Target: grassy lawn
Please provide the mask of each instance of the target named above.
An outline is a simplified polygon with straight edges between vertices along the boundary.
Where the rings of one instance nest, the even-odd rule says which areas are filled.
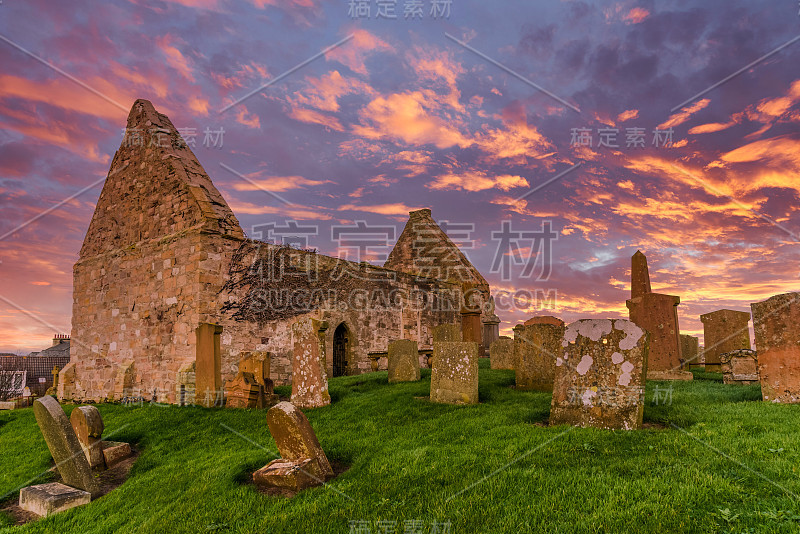
[[[761,403],[759,386],[723,386],[719,375],[698,372],[695,382],[671,384],[657,381],[648,384],[645,430],[630,432],[543,426],[549,414],[550,394],[513,391],[513,372],[490,370],[484,359],[480,373],[480,405],[464,407],[431,404],[424,399],[429,393],[430,373],[424,369],[422,382],[388,386],[385,372],[330,380],[333,405],[306,412],[330,460],[351,466],[328,486],[305,491],[291,499],[262,495],[247,483],[253,471],[268,463],[275,448],[262,411],[167,407],[99,405],[109,439],[134,443],[143,451],[124,485],[87,506],[19,527],[8,527],[10,518],[0,516],[0,532],[170,532],[335,533],[358,532],[449,532],[454,533],[503,532],[659,532],[800,532],[800,407]],[[19,486],[47,481],[47,475],[32,480],[52,464],[30,408],[0,414],[0,494],[16,500]]]

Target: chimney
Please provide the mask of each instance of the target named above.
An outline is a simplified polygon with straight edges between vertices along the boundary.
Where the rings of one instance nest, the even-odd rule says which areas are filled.
[[[55,334],[54,338],[53,339],[53,346],[56,346],[60,344],[70,340],[70,335],[68,334]]]

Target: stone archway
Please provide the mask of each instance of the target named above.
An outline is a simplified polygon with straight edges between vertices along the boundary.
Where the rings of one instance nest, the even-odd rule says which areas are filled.
[[[346,324],[343,322],[337,326],[333,336],[333,362],[332,377],[343,376],[347,374],[348,359],[350,338],[350,334]]]

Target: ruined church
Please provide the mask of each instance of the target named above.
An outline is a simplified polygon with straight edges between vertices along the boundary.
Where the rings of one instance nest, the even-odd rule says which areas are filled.
[[[210,376],[218,386],[236,375],[241,353],[251,351],[269,352],[269,375],[275,384],[288,384],[292,377],[292,324],[307,317],[320,320],[320,336],[328,377],[371,371],[370,354],[385,352],[390,341],[404,339],[416,340],[421,348],[432,346],[432,329],[441,324],[463,324],[464,337],[489,346],[483,338],[493,318],[487,306],[491,289],[485,279],[435,222],[429,209],[414,211],[383,267],[325,256],[316,252],[248,239],[227,203],[167,116],[157,112],[149,101],[137,100],[129,113],[126,132],[155,132],[158,143],[148,134],[135,143],[126,138],[115,155],[75,266],[70,361],[59,376],[58,399],[98,402],[121,399],[133,393],[164,403],[183,403],[185,391],[193,391],[199,375]]]

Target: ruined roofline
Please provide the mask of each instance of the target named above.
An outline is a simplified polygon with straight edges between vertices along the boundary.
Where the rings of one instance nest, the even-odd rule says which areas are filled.
[[[265,246],[272,249],[280,249],[285,248],[293,254],[298,254],[311,255],[335,262],[339,262],[352,265],[360,268],[365,265],[371,270],[380,272],[397,274],[399,280],[417,280],[448,285],[456,288],[460,288],[462,284],[455,282],[397,270],[373,264],[366,261],[357,262],[353,261],[326,255],[315,251],[295,248],[283,245],[267,242],[252,238],[245,238],[243,242],[254,245],[261,246]]]

